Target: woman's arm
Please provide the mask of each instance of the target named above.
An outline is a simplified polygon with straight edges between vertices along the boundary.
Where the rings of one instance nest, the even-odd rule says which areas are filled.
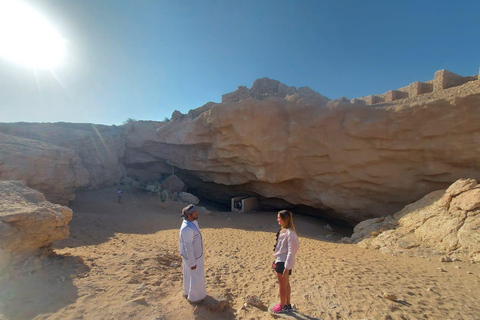
[[[286,259],[285,264],[285,268],[290,270],[294,267],[295,259],[296,255],[299,248],[299,242],[298,237],[294,231],[290,229],[288,229],[286,235],[286,239],[284,240],[288,241],[288,250]]]

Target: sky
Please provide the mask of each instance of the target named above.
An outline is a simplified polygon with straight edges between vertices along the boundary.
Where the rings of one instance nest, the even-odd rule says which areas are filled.
[[[406,0],[400,1],[288,0],[168,0],[38,0],[25,2],[55,28],[64,43],[64,57],[61,64],[45,68],[23,64],[0,55],[0,122],[66,122],[120,125],[128,119],[161,121],[170,117],[174,109],[185,113],[210,101],[221,102],[221,95],[236,90],[241,84],[250,88],[257,78],[268,77],[297,88],[307,86],[331,99],[342,97],[352,98],[381,93],[405,86],[412,82],[432,80],[436,70],[445,69],[464,76],[478,74],[480,63],[480,23],[479,19],[480,1],[474,0]],[[0,49],[5,37],[17,35],[15,27],[4,27],[0,37]],[[41,50],[31,48],[28,53],[41,55]]]

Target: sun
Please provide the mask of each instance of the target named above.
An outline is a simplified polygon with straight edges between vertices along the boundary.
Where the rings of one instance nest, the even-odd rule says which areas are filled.
[[[0,0],[0,56],[7,59],[20,64],[38,69],[50,69],[61,65],[64,59],[65,49],[65,42],[54,26],[49,23],[42,15],[26,4],[17,0]]]

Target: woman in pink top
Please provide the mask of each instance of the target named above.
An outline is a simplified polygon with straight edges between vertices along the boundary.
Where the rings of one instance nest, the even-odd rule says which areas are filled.
[[[290,300],[291,289],[289,281],[289,275],[291,275],[295,260],[296,254],[299,248],[299,242],[293,222],[292,212],[285,210],[281,210],[277,216],[277,221],[281,228],[277,235],[277,241],[274,250],[275,261],[273,267],[276,271],[279,284],[280,299],[280,303],[273,308],[274,313],[279,313],[292,311]]]

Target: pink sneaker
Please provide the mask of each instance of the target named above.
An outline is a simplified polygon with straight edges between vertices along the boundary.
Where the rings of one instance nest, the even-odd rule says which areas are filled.
[[[275,313],[280,313],[282,311],[282,307],[280,303],[278,304],[272,308],[272,311]]]

